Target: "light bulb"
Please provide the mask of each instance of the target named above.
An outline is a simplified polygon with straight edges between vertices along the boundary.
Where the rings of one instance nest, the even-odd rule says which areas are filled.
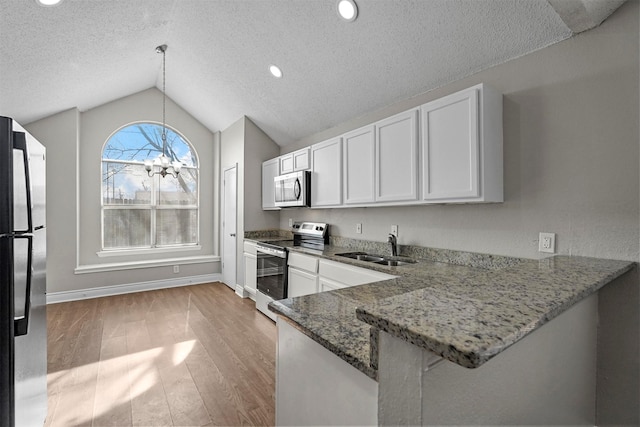
[[[354,0],[339,0],[337,6],[338,12],[341,18],[345,20],[350,22],[355,20],[357,16],[358,11],[357,6]]]

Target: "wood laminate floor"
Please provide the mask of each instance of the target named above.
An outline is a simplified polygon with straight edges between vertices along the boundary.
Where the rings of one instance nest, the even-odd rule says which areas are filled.
[[[276,331],[274,323],[256,310],[253,301],[239,298],[224,283],[205,284],[56,304],[47,306],[48,326],[48,366],[49,408],[46,426],[153,426],[273,425],[275,421],[275,347]]]

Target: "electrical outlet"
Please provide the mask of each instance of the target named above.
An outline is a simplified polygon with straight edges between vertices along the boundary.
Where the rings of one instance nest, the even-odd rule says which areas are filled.
[[[174,265],[173,268],[173,273],[175,274],[179,273],[179,265]]]
[[[555,233],[539,232],[539,252],[551,253],[555,253],[555,243],[556,237]]]
[[[392,225],[391,228],[391,234],[396,235],[394,236],[398,237],[398,225]]]
[[[362,232],[362,225],[361,223],[357,223],[356,226],[356,232],[357,234],[361,234]]]
[[[293,226],[293,220],[294,219],[290,218],[288,220],[288,226],[291,227]]]

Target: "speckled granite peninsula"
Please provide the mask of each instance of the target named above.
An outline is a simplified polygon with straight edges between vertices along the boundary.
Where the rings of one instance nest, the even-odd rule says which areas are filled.
[[[540,260],[534,260],[422,248],[402,248],[402,254],[420,258],[417,264],[390,267],[339,257],[338,253],[366,249],[363,243],[334,241],[322,252],[297,247],[291,250],[397,275],[395,279],[273,302],[268,306],[271,310],[286,317],[297,329],[373,379],[377,379],[377,344],[379,331],[383,331],[430,351],[463,367],[476,368],[566,310],[635,266],[633,262],[579,257],[557,256]],[[457,263],[440,262],[447,260]]]

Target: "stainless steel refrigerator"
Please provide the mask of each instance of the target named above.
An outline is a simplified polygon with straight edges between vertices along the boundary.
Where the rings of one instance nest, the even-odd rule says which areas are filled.
[[[0,370],[0,426],[42,426],[47,415],[46,346],[46,309],[45,305],[46,277],[45,158],[45,148],[18,124],[10,118],[0,116]]]

